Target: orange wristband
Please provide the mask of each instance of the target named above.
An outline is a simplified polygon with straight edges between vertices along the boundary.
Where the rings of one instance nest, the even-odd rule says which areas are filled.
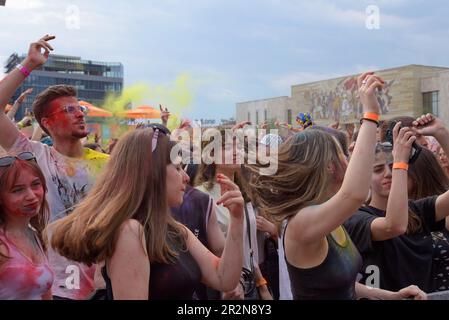
[[[379,115],[375,113],[372,113],[368,112],[363,114],[365,115],[361,118],[360,123],[362,124],[364,120],[369,121],[375,123],[379,128]]]
[[[258,279],[256,283],[256,287],[261,287],[259,286],[267,285],[267,283],[266,279],[262,277],[263,278]]]
[[[379,114],[370,112],[366,112],[365,114],[364,112],[363,118],[366,119],[372,120],[378,122],[379,122],[379,118],[380,118]]]
[[[410,166],[406,163],[402,162],[395,162],[393,165],[393,169],[402,169],[407,171],[409,167]]]

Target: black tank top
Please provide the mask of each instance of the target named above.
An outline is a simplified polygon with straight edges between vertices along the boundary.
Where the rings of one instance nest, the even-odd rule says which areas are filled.
[[[154,262],[150,264],[149,298],[152,300],[192,300],[193,294],[201,279],[201,271],[197,263],[188,250],[178,250],[179,255],[176,263],[170,264],[158,263]],[[106,284],[107,298],[109,300],[113,300],[112,285],[105,266],[104,266],[101,271]]]
[[[328,252],[326,257],[320,265],[306,269],[298,268],[290,264],[285,257],[285,249],[284,256],[290,277],[293,299],[298,300],[352,300],[356,299],[355,287],[356,277],[362,266],[362,259],[357,249],[352,242],[345,229],[342,227],[346,237],[346,242],[342,245],[338,244],[330,234],[326,236],[328,244]],[[283,242],[285,237],[285,231],[284,235]]]

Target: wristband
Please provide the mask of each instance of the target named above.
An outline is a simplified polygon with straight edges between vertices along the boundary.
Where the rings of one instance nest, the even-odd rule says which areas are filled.
[[[28,77],[30,75],[30,71],[27,68],[20,64],[17,64],[16,68],[26,77]]]
[[[263,278],[258,279],[256,283],[256,287],[261,287],[259,286],[267,285],[267,283],[266,279],[262,277]]]
[[[362,118],[361,117],[360,124],[362,124],[364,120],[375,123],[378,128],[379,126],[379,122],[370,118],[364,118],[366,117]]]
[[[400,169],[408,171],[406,170],[408,170],[409,166],[407,163],[403,162],[395,162],[393,165],[393,169]]]
[[[366,120],[375,123],[379,128],[379,114],[371,112],[366,112],[360,121],[361,125],[363,121]]]
[[[379,122],[379,118],[380,118],[379,114],[370,112],[366,112],[365,114],[364,112],[363,119],[367,119],[367,120],[369,119],[374,121]]]

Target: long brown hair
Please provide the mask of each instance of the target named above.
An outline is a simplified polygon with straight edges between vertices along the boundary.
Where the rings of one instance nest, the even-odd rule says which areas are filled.
[[[199,167],[194,179],[193,186],[198,186],[203,185],[206,190],[210,191],[213,187],[216,182],[217,166],[215,162],[208,164],[207,165],[203,160],[199,166]],[[242,174],[242,166],[234,173],[234,181],[239,188],[246,203],[251,201],[248,190],[248,183],[244,178]],[[223,129],[219,129],[220,134],[221,138],[221,147],[225,149],[226,142],[234,138],[230,131]],[[214,141],[215,140],[209,141],[203,141],[202,146],[202,150]],[[213,130],[217,130],[217,128],[212,128]],[[233,139],[232,142],[236,143]]]
[[[420,199],[431,196],[445,193],[449,188],[449,179],[440,165],[434,154],[429,150],[425,148],[422,148],[420,155],[414,163],[409,166],[408,175],[413,182],[412,188],[409,194],[410,199]]]
[[[157,140],[156,150],[152,152],[153,129],[136,129],[122,137],[114,148],[106,167],[85,199],[79,203],[74,211],[68,216],[49,226],[53,232],[51,244],[60,254],[72,260],[89,264],[103,261],[110,258],[113,254],[119,231],[123,223],[129,219],[135,219],[143,225],[143,235],[150,262],[173,263],[178,255],[179,244],[185,250],[186,232],[182,225],[175,221],[169,211],[166,192],[166,167],[170,162],[170,151],[177,144],[160,132]]]
[[[322,203],[327,200],[328,186],[334,182],[335,176],[329,172],[328,167],[332,162],[335,166],[336,174],[344,176],[344,169],[341,162],[341,157],[343,153],[336,140],[332,135],[324,131],[311,128],[297,133],[280,146],[278,154],[278,169],[275,175],[257,175],[260,167],[256,165],[251,167],[254,173],[251,183],[259,203],[264,211],[272,216],[277,221],[281,221],[288,217],[296,214],[300,210],[305,207]]]
[[[17,159],[8,167],[0,167],[0,193],[3,194],[6,190],[10,190],[21,173],[25,170],[30,170],[40,181],[44,190],[43,201],[40,207],[39,213],[30,219],[30,225],[35,230],[43,248],[46,252],[46,247],[44,239],[43,232],[49,220],[50,213],[48,204],[45,198],[47,191],[45,178],[38,164],[34,161],[28,161]],[[5,219],[5,214],[4,209],[0,202],[0,227],[4,229]],[[4,258],[10,258],[1,254],[0,254]]]
[[[441,167],[434,154],[426,148],[422,148],[421,153],[414,163],[410,165],[408,172],[408,176],[412,181],[412,187],[409,193],[409,198],[413,200],[421,199],[426,197],[443,194],[445,192],[449,189],[449,179]],[[412,233],[420,230],[422,225],[421,221],[417,215],[413,213],[415,217],[411,222],[409,217],[409,231]],[[419,223],[414,220],[418,219]]]

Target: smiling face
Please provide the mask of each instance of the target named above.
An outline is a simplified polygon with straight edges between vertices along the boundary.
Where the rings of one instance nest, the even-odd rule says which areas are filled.
[[[46,116],[44,117],[42,122],[50,133],[52,137],[57,137],[69,139],[80,139],[86,137],[88,133],[84,113],[79,108],[79,103],[76,97],[67,96],[57,98],[50,102]],[[75,105],[76,109],[73,113],[67,112],[67,107]]]
[[[19,217],[26,218],[31,218],[38,214],[44,200],[44,187],[42,182],[38,176],[28,167],[21,167],[18,172],[16,179],[13,181],[5,183],[4,187],[0,194],[0,204],[6,219],[11,218],[11,219]],[[10,175],[12,179],[14,175]]]

